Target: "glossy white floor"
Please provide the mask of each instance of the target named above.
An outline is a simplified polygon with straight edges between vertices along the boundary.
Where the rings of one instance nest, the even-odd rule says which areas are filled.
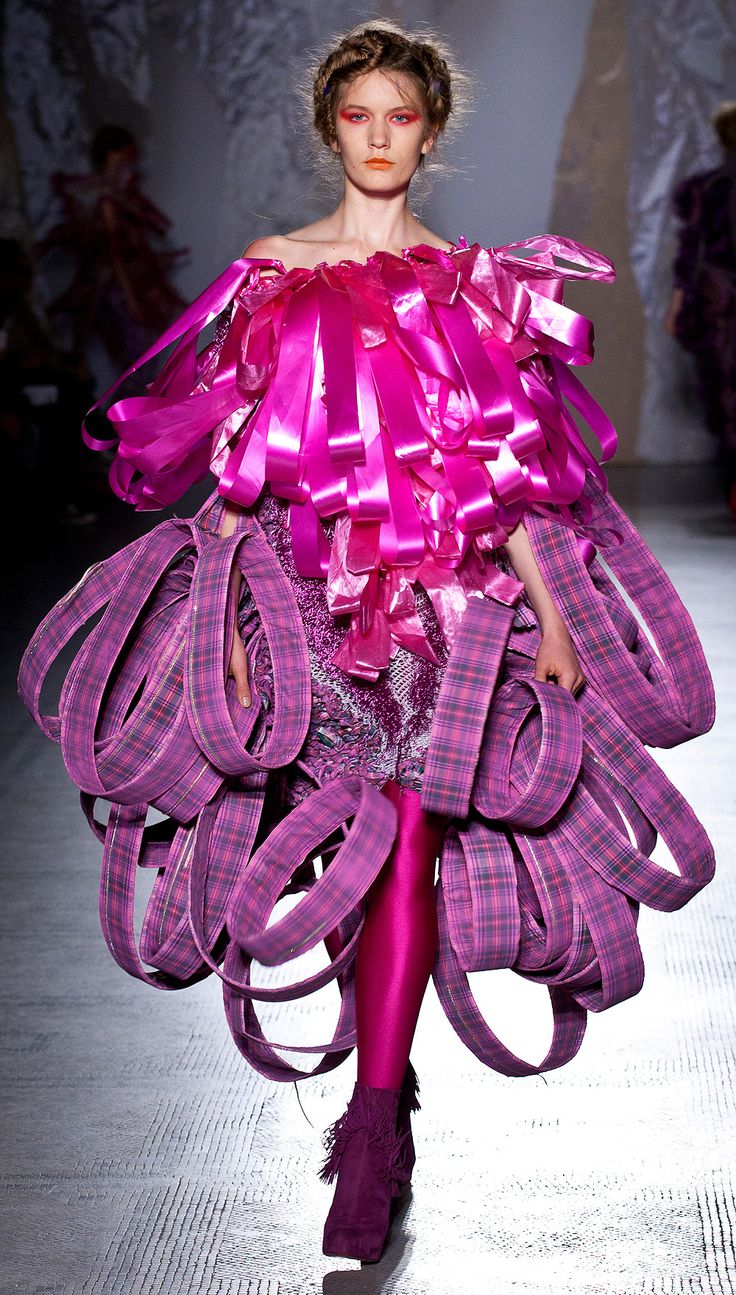
[[[721,868],[714,883],[679,914],[641,913],[640,930],[648,973],[643,993],[591,1022],[579,1057],[545,1079],[508,1080],[482,1068],[456,1040],[431,991],[425,1001],[413,1056],[421,1079],[423,1110],[415,1122],[418,1161],[413,1194],[380,1265],[366,1267],[321,1255],[321,1230],[331,1191],[317,1181],[322,1129],[341,1112],[354,1080],[354,1062],[300,1088],[306,1119],[293,1086],[268,1084],[245,1066],[232,1046],[213,981],[179,995],[159,994],[125,977],[110,961],[96,923],[98,847],[84,826],[59,756],[9,699],[10,739],[2,754],[3,893],[0,918],[7,957],[0,992],[7,1022],[2,1044],[4,1113],[2,1291],[81,1295],[303,1295],[381,1292],[409,1295],[657,1295],[736,1292],[734,1168],[734,820],[730,746],[736,720],[734,533],[709,482],[687,470],[612,473],[613,488],[673,578],[700,630],[717,683],[721,710],[715,731],[695,743],[659,757],[713,836]],[[533,1059],[547,1051],[546,993],[504,972],[476,984],[484,1005],[507,1042]],[[75,540],[41,590],[11,606],[8,672],[34,621],[88,563]],[[326,1037],[333,1016],[334,996],[281,1015],[281,1037]]]

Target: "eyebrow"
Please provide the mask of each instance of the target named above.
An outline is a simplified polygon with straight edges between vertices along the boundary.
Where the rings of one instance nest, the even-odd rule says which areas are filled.
[[[412,111],[418,111],[417,106],[406,103],[402,103],[393,107],[387,111],[394,112],[404,109],[408,109]],[[372,110],[362,105],[351,103],[342,105],[342,111],[350,109],[358,109],[361,111],[368,112]]]

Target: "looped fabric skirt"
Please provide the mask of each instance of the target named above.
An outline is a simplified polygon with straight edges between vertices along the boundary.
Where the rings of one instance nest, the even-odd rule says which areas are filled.
[[[161,989],[180,989],[213,972],[222,979],[226,1015],[235,1043],[250,1064],[277,1081],[303,1077],[338,1066],[355,1044],[353,965],[365,913],[364,896],[392,850],[397,810],[378,788],[391,777],[421,792],[423,807],[447,819],[436,890],[440,934],[434,981],[449,1022],[479,1061],[506,1075],[527,1075],[563,1065],[581,1046],[588,1010],[600,1011],[638,992],[644,975],[635,921],[640,903],[671,911],[684,905],[714,875],[713,851],[700,822],[645,749],[672,745],[708,730],[714,715],[712,684],[697,635],[672,585],[625,515],[591,477],[577,528],[588,544],[554,517],[530,513],[525,521],[541,572],[570,630],[587,682],[579,698],[533,677],[539,633],[527,602],[515,610],[488,597],[471,597],[449,653],[427,597],[415,587],[417,609],[439,665],[399,647],[378,683],[354,681],[329,662],[346,629],[329,616],[322,581],[299,578],[292,565],[283,503],[267,495],[229,539],[220,539],[217,495],[194,518],[169,520],[86,572],[44,619],[26,650],[19,675],[20,694],[44,733],[58,743],[89,823],[104,846],[99,911],[108,948],[124,970]],[[508,1050],[483,1017],[471,993],[468,972],[508,968],[548,988],[553,1018],[552,1040],[543,1062],[533,1065]],[[333,980],[340,989],[340,1008],[331,1040],[306,1048],[267,1041],[254,1004],[308,996]],[[253,975],[253,965],[282,967],[339,928],[343,950],[302,981]],[[61,688],[58,715],[40,713],[42,683],[64,645],[91,623]],[[226,673],[236,614],[249,659],[254,703],[242,708]],[[139,867],[157,870],[139,939],[134,928],[134,892]],[[670,849],[677,873],[650,858],[659,834]],[[231,573],[237,563],[242,577],[238,607],[231,596]],[[312,1069],[287,1060],[291,1053],[318,1055]],[[99,800],[110,804],[107,819],[97,816]]]

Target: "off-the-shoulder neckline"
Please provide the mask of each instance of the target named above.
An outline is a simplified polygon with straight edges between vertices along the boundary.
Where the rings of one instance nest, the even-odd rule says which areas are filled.
[[[419,243],[402,248],[400,257],[395,253],[391,253],[384,249],[378,250],[364,261],[356,260],[352,258],[343,258],[336,262],[321,261],[312,267],[292,266],[288,271],[280,258],[268,258],[275,266],[279,266],[284,274],[295,273],[309,274],[325,268],[332,268],[349,267],[362,269],[369,268],[380,257],[388,255],[399,259],[404,259],[409,255],[428,247],[450,256],[460,251],[467,251],[470,246],[463,235],[457,243],[451,243],[450,249],[438,247],[425,243]]]

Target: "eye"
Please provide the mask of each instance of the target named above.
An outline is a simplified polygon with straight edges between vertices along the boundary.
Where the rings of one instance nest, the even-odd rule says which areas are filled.
[[[397,121],[401,124],[410,124],[418,120],[418,114],[404,113],[397,113],[393,115],[392,120]]]
[[[360,112],[356,110],[352,111],[341,112],[340,116],[345,120],[352,122],[362,121],[366,119],[366,114]]]

